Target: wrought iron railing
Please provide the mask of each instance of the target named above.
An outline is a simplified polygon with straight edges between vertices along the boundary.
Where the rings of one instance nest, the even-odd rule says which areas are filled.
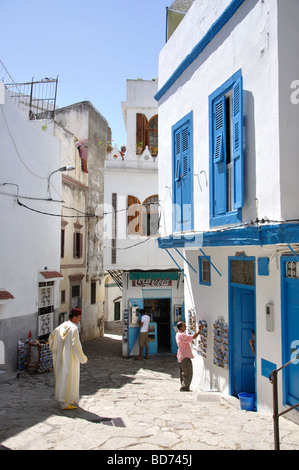
[[[24,109],[28,109],[30,119],[53,119],[55,114],[58,82],[58,76],[56,79],[52,78],[45,78],[38,81],[33,79],[29,82],[21,83],[16,83],[2,62],[0,60],[0,79],[4,84],[4,85],[7,90],[10,97],[18,108]]]
[[[279,426],[279,418],[287,413],[292,410],[299,407],[299,403],[288,408],[279,413],[278,410],[278,383],[277,378],[278,372],[282,371],[285,368],[299,359],[299,354],[291,360],[279,368],[275,370],[270,374],[269,379],[273,386],[273,415],[274,437],[274,444],[275,450],[280,450]]]

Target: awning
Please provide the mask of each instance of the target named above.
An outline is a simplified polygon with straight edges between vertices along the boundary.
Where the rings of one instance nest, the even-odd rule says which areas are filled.
[[[45,279],[49,281],[50,280],[56,280],[58,278],[62,278],[63,276],[60,272],[56,271],[42,271],[44,272],[40,272],[41,276]]]
[[[169,271],[157,272],[141,271],[143,272],[130,272],[130,280],[149,279],[162,279],[177,280],[178,278],[178,272]]]
[[[0,302],[2,301],[11,300],[9,299],[14,299],[14,296],[8,291],[4,289],[0,289]]]

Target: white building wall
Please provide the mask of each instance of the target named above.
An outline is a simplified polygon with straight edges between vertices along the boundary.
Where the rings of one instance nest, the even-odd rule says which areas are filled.
[[[297,1],[258,0],[245,2],[205,49],[171,86],[159,100],[159,122],[160,152],[164,155],[159,160],[159,188],[163,223],[161,230],[161,237],[172,235],[172,148],[171,127],[189,112],[193,111],[194,217],[194,232],[218,230],[224,227],[210,228],[209,179],[209,95],[213,92],[238,70],[242,70],[246,116],[246,148],[244,153],[245,199],[242,215],[242,221],[249,224],[257,218],[265,218],[275,222],[297,219],[298,186],[295,179],[299,169],[299,162],[297,157],[299,116],[298,112],[299,66],[292,53],[299,46],[299,34],[296,26],[299,16],[299,6]],[[288,245],[240,246],[236,239],[235,246],[204,247],[204,253],[209,256],[221,275],[211,268],[212,274],[211,286],[199,285],[199,274],[193,272],[185,263],[185,270],[188,276],[185,286],[186,312],[195,306],[198,319],[206,319],[209,325],[207,359],[197,356],[194,360],[195,370],[194,385],[205,390],[218,390],[229,394],[229,370],[217,367],[213,362],[213,324],[220,315],[229,321],[229,287],[228,258],[242,252],[255,258],[256,386],[258,410],[272,411],[272,387],[268,378],[261,374],[262,358],[280,367],[282,359],[282,314],[280,258],[282,254],[291,255]],[[186,16],[161,52],[159,64],[159,90],[165,84],[172,74],[229,4],[229,0],[221,0],[213,2],[195,0]],[[198,272],[198,260],[200,244],[183,250],[187,259]],[[266,331],[265,305],[269,303],[274,304],[274,332]],[[269,276],[262,276],[257,274],[257,261],[259,257],[269,257]],[[279,396],[282,401],[282,384],[280,375]]]
[[[128,195],[136,197],[142,204],[148,197],[159,194],[158,169],[158,161],[160,157],[153,158],[147,147],[141,156],[136,154],[136,114],[140,113],[145,115],[148,121],[157,114],[157,103],[154,96],[158,88],[157,80],[127,80],[127,92],[126,101],[121,103],[127,132],[127,150],[123,156],[116,147],[107,157],[103,171],[104,177],[104,217],[103,221],[104,239],[104,269],[109,270],[121,270],[125,271],[140,270],[150,271],[157,270],[178,269],[176,265],[165,251],[159,250],[157,238],[158,234],[149,237],[142,235],[136,235],[128,234]],[[137,294],[143,297],[142,290],[125,283],[122,293],[122,307],[127,309],[129,294],[135,298]],[[112,234],[114,218],[116,221],[116,262],[112,264]],[[106,321],[113,321],[113,310],[106,305]],[[112,196],[115,192],[117,199],[117,206],[115,215],[112,203]],[[175,261],[182,267],[184,262],[178,254]],[[183,297],[183,287],[180,283],[180,296]],[[161,219],[160,224],[164,223]]]
[[[42,130],[43,122],[33,122],[25,119],[14,106],[6,94],[5,103],[1,105],[0,116],[0,158],[1,162],[0,199],[2,221],[0,234],[1,240],[1,248],[0,287],[9,291],[15,298],[0,305],[0,340],[4,340],[6,363],[15,368],[17,364],[17,341],[28,337],[29,331],[36,337],[37,333],[38,283],[42,280],[39,273],[45,269],[59,271],[60,259],[60,227],[61,199],[53,194],[57,202],[49,201],[48,180],[50,173],[60,167],[60,142]],[[61,195],[61,173],[55,173],[51,179]],[[58,281],[55,281],[54,309],[59,307]],[[19,194],[19,201],[32,209],[30,210],[17,204]],[[47,213],[59,215],[56,217],[47,215]]]
[[[211,286],[204,286],[199,284],[199,274],[185,265],[190,289],[185,288],[186,310],[196,307],[198,320],[206,320],[208,324],[207,355],[205,359],[195,354],[194,365],[195,370],[194,383],[201,390],[217,390],[229,395],[229,370],[220,368],[213,363],[213,324],[221,315],[229,324],[229,293],[228,289],[229,281],[228,273],[229,269],[228,258],[236,256],[236,249],[229,247],[205,247],[204,253],[209,256],[219,272],[211,267]],[[271,246],[264,249],[259,247],[246,247],[245,252],[247,257],[269,257],[269,276],[262,276],[258,275],[256,262],[255,282],[256,294],[256,341],[255,345],[256,351],[256,380],[259,409],[269,411],[272,405],[272,386],[267,378],[261,375],[261,358],[278,365],[281,361],[281,316],[280,269],[279,254],[285,253],[286,249]],[[266,306],[269,302],[274,305],[274,331],[269,333],[266,329]],[[198,265],[198,256],[203,255],[199,250],[186,250],[185,254],[189,263],[197,269]],[[278,286],[274,290],[273,286]]]

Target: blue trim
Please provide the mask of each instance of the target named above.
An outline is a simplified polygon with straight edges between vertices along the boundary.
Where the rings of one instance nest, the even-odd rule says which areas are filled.
[[[158,239],[158,244],[160,249],[173,248],[203,247],[212,246],[248,246],[273,245],[283,243],[289,244],[294,243],[299,243],[299,224],[293,223],[283,223],[281,224],[271,224],[238,228],[232,228],[225,230],[213,231],[189,235],[172,235],[168,237]]]
[[[187,260],[179,251],[176,247],[175,249],[177,252],[184,260],[195,273],[197,273],[197,272],[193,267]]]
[[[200,285],[211,286],[211,268],[210,269],[210,281],[208,282],[203,281],[202,276],[202,260],[205,259],[210,262],[209,263],[210,267],[211,267],[210,256],[205,255],[203,256],[198,256],[199,272],[199,283]]]
[[[296,253],[288,243],[288,247],[292,252],[296,259],[296,261],[299,261],[299,258],[297,254]]]
[[[186,277],[185,273],[183,271],[173,257],[169,252],[167,248],[166,247],[166,251],[171,258],[178,268],[182,273],[185,277]]]
[[[271,362],[262,358],[261,359],[261,375],[269,379],[270,374],[275,370],[277,369],[277,364]]]
[[[264,276],[268,276],[269,274],[269,258],[265,257],[262,257],[258,258],[258,275]]]
[[[228,7],[224,11],[209,29],[205,35],[193,49],[185,58],[158,92],[154,96],[157,101],[159,101],[163,95],[167,92],[176,81],[183,73],[203,51],[225,25],[233,16],[239,8],[246,0],[232,0]]]

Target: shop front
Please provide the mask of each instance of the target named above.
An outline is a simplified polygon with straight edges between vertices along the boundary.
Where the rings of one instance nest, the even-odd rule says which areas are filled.
[[[124,312],[123,329],[123,355],[125,357],[138,355],[139,350],[140,310],[144,309],[151,319],[149,330],[149,355],[158,354],[176,354],[177,348],[175,338],[177,321],[182,319],[184,304],[184,295],[183,276],[181,272],[175,271],[132,271],[126,273],[126,299]]]

